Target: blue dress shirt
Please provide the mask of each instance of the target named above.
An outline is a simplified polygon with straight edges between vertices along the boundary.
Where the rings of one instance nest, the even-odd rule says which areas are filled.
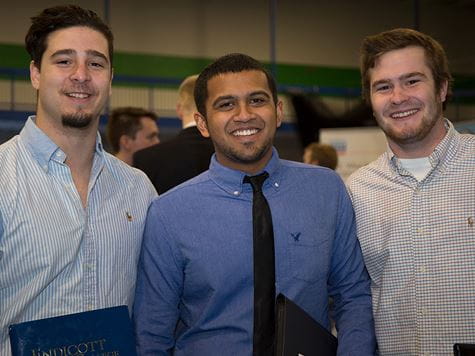
[[[103,150],[99,135],[97,139],[88,192],[87,206],[85,210],[75,187],[69,167],[65,164],[66,154],[35,125],[34,118],[29,118],[20,134],[0,146],[0,268],[0,355],[9,355],[8,326],[14,323],[124,304],[132,306],[135,286],[136,270],[147,209],[156,194],[155,190],[145,174],[125,164]]]
[[[253,278],[252,189],[250,184],[243,184],[244,173],[221,166],[213,155],[209,170],[166,193],[153,202],[148,214],[138,274],[134,315],[139,355],[165,355],[173,351],[175,355],[251,355],[253,328]],[[264,184],[263,191],[271,208],[275,240],[275,256],[276,292],[284,294],[294,301],[325,327],[329,328],[328,299],[332,295],[335,305],[335,317],[339,339],[338,355],[373,355],[375,342],[369,281],[355,233],[354,213],[344,185],[336,173],[329,169],[280,160],[275,148],[272,157],[265,169],[270,176]]]

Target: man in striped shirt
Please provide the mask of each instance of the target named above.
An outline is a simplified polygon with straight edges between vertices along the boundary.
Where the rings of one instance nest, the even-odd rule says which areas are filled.
[[[37,91],[37,114],[29,118],[19,135],[0,146],[0,248],[0,356],[9,355],[8,326],[20,322],[118,305],[132,305],[135,286],[136,268],[147,209],[156,192],[145,174],[127,165],[104,151],[97,131],[100,114],[110,94],[112,75],[112,32],[95,13],[76,6],[60,6],[47,9],[32,19],[32,25],[26,37],[26,47],[31,56],[30,73],[32,85]]]
[[[443,115],[446,101],[451,92],[451,78],[445,53],[440,44],[427,35],[408,29],[396,29],[367,37],[362,44],[361,67],[364,97],[372,106],[375,118],[387,137],[388,150],[375,161],[357,171],[349,178],[348,186],[354,205],[357,221],[357,230],[367,268],[371,277],[373,306],[380,355],[452,355],[453,343],[475,343],[475,136],[459,134]]]

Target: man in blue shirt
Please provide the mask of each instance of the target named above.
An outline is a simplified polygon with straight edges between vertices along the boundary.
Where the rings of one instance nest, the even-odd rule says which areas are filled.
[[[272,215],[275,251],[275,292],[285,294],[325,327],[329,328],[329,296],[334,299],[334,314],[339,338],[338,355],[370,355],[374,353],[375,343],[369,281],[355,233],[354,213],[344,185],[337,175],[329,169],[281,160],[273,146],[275,133],[282,120],[282,101],[278,102],[275,81],[259,62],[243,54],[232,54],[220,58],[203,70],[196,83],[195,96],[198,112],[195,116],[200,132],[213,140],[215,151],[209,170],[166,193],[153,202],[148,214],[138,275],[134,315],[139,355],[253,355],[253,254],[252,187],[242,179],[265,171],[270,175],[264,183],[263,192],[268,201]]]

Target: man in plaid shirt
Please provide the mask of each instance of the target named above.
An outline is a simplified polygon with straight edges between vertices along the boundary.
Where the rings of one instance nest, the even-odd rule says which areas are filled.
[[[362,44],[361,67],[364,97],[371,104],[375,118],[387,137],[388,149],[375,161],[357,171],[349,178],[348,186],[354,205],[357,221],[357,230],[367,268],[371,277],[373,306],[380,355],[451,355],[454,343],[475,343],[475,136],[459,134],[443,115],[446,102],[451,93],[451,78],[445,53],[441,45],[431,37],[416,31],[407,29],[396,29],[367,37]]]

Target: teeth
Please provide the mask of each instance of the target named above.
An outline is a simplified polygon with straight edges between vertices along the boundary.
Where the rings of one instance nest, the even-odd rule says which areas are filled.
[[[234,131],[232,134],[235,136],[249,136],[257,133],[259,131],[256,129],[244,129],[246,130],[242,130]]]
[[[82,99],[86,99],[85,98],[89,97],[89,94],[83,93],[68,93],[67,95],[71,97]]]
[[[400,112],[396,113],[391,115],[392,118],[403,118],[414,114],[418,112],[418,110],[416,109],[411,110],[402,112]]]

